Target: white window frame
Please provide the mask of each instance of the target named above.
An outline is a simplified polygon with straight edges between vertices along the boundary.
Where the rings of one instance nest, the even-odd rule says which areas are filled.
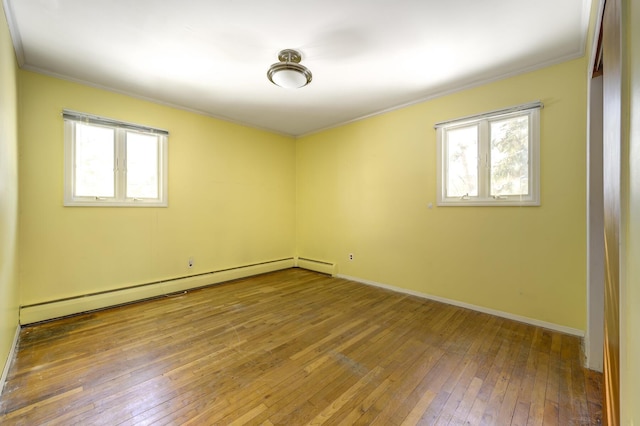
[[[540,110],[543,106],[541,102],[530,103],[504,109],[442,122],[435,125],[437,141],[437,205],[442,206],[540,206]],[[492,197],[490,193],[490,137],[489,124],[493,121],[525,115],[529,117],[529,150],[528,157],[529,177],[528,182],[529,188],[528,195],[519,195]],[[476,124],[479,128],[478,137],[478,196],[447,197],[447,152],[446,135],[447,131]]]
[[[68,110],[64,110],[62,115],[64,120],[65,160],[64,193],[64,206],[129,207],[168,207],[168,134],[166,130],[158,129]],[[115,151],[114,178],[115,197],[89,196],[77,196],[75,189],[76,184],[75,173],[75,143],[76,127],[78,123],[90,124],[113,129],[115,133],[114,149]],[[127,132],[155,135],[158,139],[158,198],[141,198],[127,197],[126,192],[127,165],[126,156],[126,136]]]

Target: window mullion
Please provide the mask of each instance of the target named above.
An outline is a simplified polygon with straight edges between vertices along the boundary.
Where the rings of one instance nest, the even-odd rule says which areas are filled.
[[[490,173],[491,169],[490,146],[490,138],[489,125],[487,120],[482,120],[479,124],[479,135],[478,148],[479,152],[478,159],[479,164],[478,177],[478,199],[490,199]]]
[[[121,201],[125,201],[126,197],[126,147],[125,132],[119,128],[116,132],[116,165],[115,170],[116,200]]]

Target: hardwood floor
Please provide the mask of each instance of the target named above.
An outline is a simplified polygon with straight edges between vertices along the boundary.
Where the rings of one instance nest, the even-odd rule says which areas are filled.
[[[295,268],[167,297],[23,328],[0,404],[0,424],[93,424],[116,425],[239,424],[292,425],[308,424],[451,425],[578,425],[599,424],[601,413],[601,375],[581,368],[579,338],[488,315]]]

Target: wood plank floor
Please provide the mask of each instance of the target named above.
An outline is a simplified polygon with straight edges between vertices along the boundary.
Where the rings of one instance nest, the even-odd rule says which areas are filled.
[[[0,424],[162,425],[199,424],[300,425],[304,424],[451,425],[599,425],[601,413],[601,375],[581,368],[579,338],[488,315],[295,268],[167,297],[23,328],[0,403]]]

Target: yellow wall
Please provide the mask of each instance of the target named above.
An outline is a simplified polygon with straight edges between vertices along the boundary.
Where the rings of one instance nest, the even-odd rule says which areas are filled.
[[[15,56],[4,13],[4,9],[0,5],[0,374],[1,374],[9,354],[18,323],[18,261],[17,256],[18,185],[18,153],[17,88],[16,78],[17,69]]]
[[[301,257],[338,262],[339,274],[428,294],[582,330],[586,327],[586,239],[585,235],[586,123],[586,59],[579,59],[457,93],[341,127],[301,138],[297,142],[297,253]],[[545,104],[541,116],[541,207],[436,207],[436,133],[432,126],[437,122],[540,99]],[[346,260],[349,253],[354,253],[354,261]]]
[[[294,253],[295,187],[295,143],[293,139],[62,80],[26,71],[19,71],[20,107],[20,269],[21,303],[25,305],[171,278],[291,257]],[[63,108],[166,129],[169,133],[169,208],[121,208],[63,207]],[[191,270],[187,268],[189,256],[194,256],[195,266]]]

